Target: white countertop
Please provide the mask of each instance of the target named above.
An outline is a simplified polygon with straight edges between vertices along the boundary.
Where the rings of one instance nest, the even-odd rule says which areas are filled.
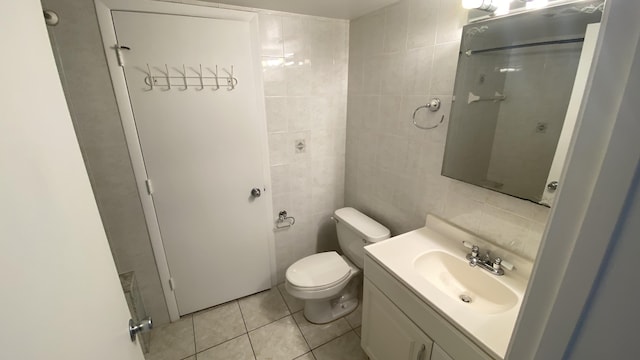
[[[384,241],[365,247],[366,254],[389,271],[396,278],[404,284],[422,300],[435,310],[478,345],[493,356],[504,358],[521,304],[527,282],[528,274],[506,271],[505,275],[495,277],[518,296],[517,304],[505,312],[493,314],[480,313],[472,310],[460,301],[456,301],[436,287],[416,272],[413,265],[416,258],[427,252],[436,250],[448,253],[463,260],[468,250],[462,245],[462,240],[470,240],[464,237],[460,240],[460,228],[450,232],[447,229],[448,223],[436,218],[431,218],[427,223],[426,227],[400,235]],[[486,271],[476,267],[474,271]]]

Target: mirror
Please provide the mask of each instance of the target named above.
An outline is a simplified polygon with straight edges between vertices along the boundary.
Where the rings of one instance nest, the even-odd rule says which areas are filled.
[[[578,109],[584,88],[578,79],[585,83],[593,53],[586,44],[594,43],[597,36],[587,32],[588,24],[600,23],[604,1],[585,1],[530,11],[468,24],[463,29],[451,114],[442,172],[446,176],[465,182],[545,205],[551,205],[552,196],[546,196],[545,191],[553,193],[554,189],[546,184],[558,180],[573,128],[577,111],[567,111],[572,106]]]

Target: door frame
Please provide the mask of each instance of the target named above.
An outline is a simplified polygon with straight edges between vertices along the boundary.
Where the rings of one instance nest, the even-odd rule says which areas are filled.
[[[216,4],[198,2],[186,3],[173,3],[150,0],[95,0],[96,11],[107,62],[136,182],[141,201],[159,276],[171,321],[177,321],[180,317],[176,298],[170,284],[171,276],[152,197],[147,194],[147,173],[127,88],[124,70],[119,64],[116,52],[117,40],[111,11],[126,11],[211,18],[246,22],[250,24],[252,51],[256,54],[254,64],[257,98],[260,145],[262,157],[265,190],[264,195],[268,215],[273,214],[266,118],[263,80],[261,74],[259,29],[257,13],[246,11],[231,10],[218,8]],[[271,216],[266,216],[263,226],[267,235],[269,254],[270,272],[272,287],[277,283],[274,235]]]

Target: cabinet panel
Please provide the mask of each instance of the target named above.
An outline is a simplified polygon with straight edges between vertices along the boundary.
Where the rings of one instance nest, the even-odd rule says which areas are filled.
[[[436,344],[434,344],[430,359],[433,360],[453,360],[445,351]]]
[[[362,340],[362,346],[371,360],[428,360],[430,355],[433,342],[382,293],[369,281],[365,277],[364,286]]]
[[[482,350],[471,340],[420,299],[405,286],[396,279],[390,273],[368,256],[365,256],[365,281],[368,281],[392,303],[407,318],[412,319],[416,326],[427,334],[430,338],[447,352],[451,358],[459,360],[473,359],[478,360],[488,360],[501,359],[497,356],[491,357]],[[363,325],[363,334],[365,329]]]

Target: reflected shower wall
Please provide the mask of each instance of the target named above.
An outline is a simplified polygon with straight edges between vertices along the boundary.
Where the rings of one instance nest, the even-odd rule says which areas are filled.
[[[542,195],[540,189],[544,188],[551,165],[566,113],[582,48],[582,43],[547,45],[548,49],[542,49],[537,47],[512,50],[504,55],[506,66],[495,69],[506,74],[502,94],[517,94],[500,103],[490,161],[487,172],[487,179],[493,183],[504,184],[501,190],[508,193],[516,193],[523,197],[540,201]]]

